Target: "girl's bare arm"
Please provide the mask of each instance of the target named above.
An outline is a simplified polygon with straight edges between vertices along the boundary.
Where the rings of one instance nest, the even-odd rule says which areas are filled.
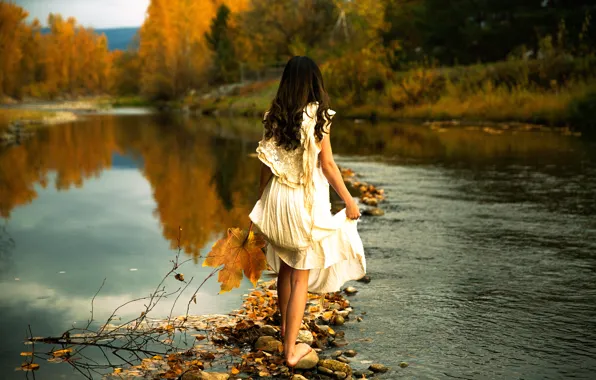
[[[322,141],[322,149],[319,154],[319,158],[322,170],[329,183],[334,189],[346,205],[346,214],[349,219],[358,219],[360,216],[360,212],[356,203],[346,187],[338,167],[334,160],[330,140],[330,134],[327,134]]]

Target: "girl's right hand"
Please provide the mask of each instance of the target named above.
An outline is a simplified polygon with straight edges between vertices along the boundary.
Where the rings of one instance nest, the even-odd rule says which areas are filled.
[[[346,214],[347,218],[354,220],[358,219],[361,215],[360,211],[356,202],[352,199],[351,202],[348,203],[346,207]]]

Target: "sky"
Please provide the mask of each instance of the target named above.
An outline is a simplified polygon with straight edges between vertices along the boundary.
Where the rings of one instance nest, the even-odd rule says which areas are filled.
[[[150,0],[16,0],[15,3],[21,6],[30,13],[29,21],[37,18],[45,25],[49,13],[58,13],[65,17],[75,17],[80,24],[86,27],[101,28],[140,26],[145,18],[145,13]]]

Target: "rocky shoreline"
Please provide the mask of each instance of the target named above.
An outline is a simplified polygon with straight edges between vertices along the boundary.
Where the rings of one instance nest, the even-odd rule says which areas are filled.
[[[177,317],[174,321],[161,321],[164,330],[192,336],[195,342],[189,350],[171,354],[166,357],[159,356],[143,359],[141,364],[124,369],[117,367],[109,377],[126,378],[176,378],[184,380],[215,380],[264,378],[300,380],[360,379],[377,378],[391,369],[381,363],[358,363],[358,352],[349,348],[342,326],[348,323],[360,323],[366,316],[366,312],[357,313],[348,298],[359,291],[353,286],[346,287],[340,292],[319,295],[309,294],[302,325],[297,340],[314,348],[293,368],[286,367],[283,355],[283,346],[280,331],[280,315],[277,308],[276,280],[262,281],[245,296],[241,308],[226,315]],[[382,210],[377,207],[385,198],[384,191],[357,179],[353,171],[343,168],[341,173],[349,188],[359,194],[360,202],[366,206],[363,215],[383,215]],[[359,282],[366,286],[372,279],[365,275]],[[399,367],[406,367],[408,363],[402,362]],[[380,211],[366,213],[367,209]],[[189,334],[194,331],[199,334]]]

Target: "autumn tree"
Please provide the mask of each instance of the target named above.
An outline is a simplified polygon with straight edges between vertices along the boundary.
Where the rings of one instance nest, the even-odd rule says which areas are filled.
[[[18,80],[20,68],[19,64],[23,57],[22,44],[22,37],[26,32],[26,27],[23,22],[29,14],[24,9],[12,3],[0,1],[0,94],[11,95],[15,94],[18,90],[19,85]]]

